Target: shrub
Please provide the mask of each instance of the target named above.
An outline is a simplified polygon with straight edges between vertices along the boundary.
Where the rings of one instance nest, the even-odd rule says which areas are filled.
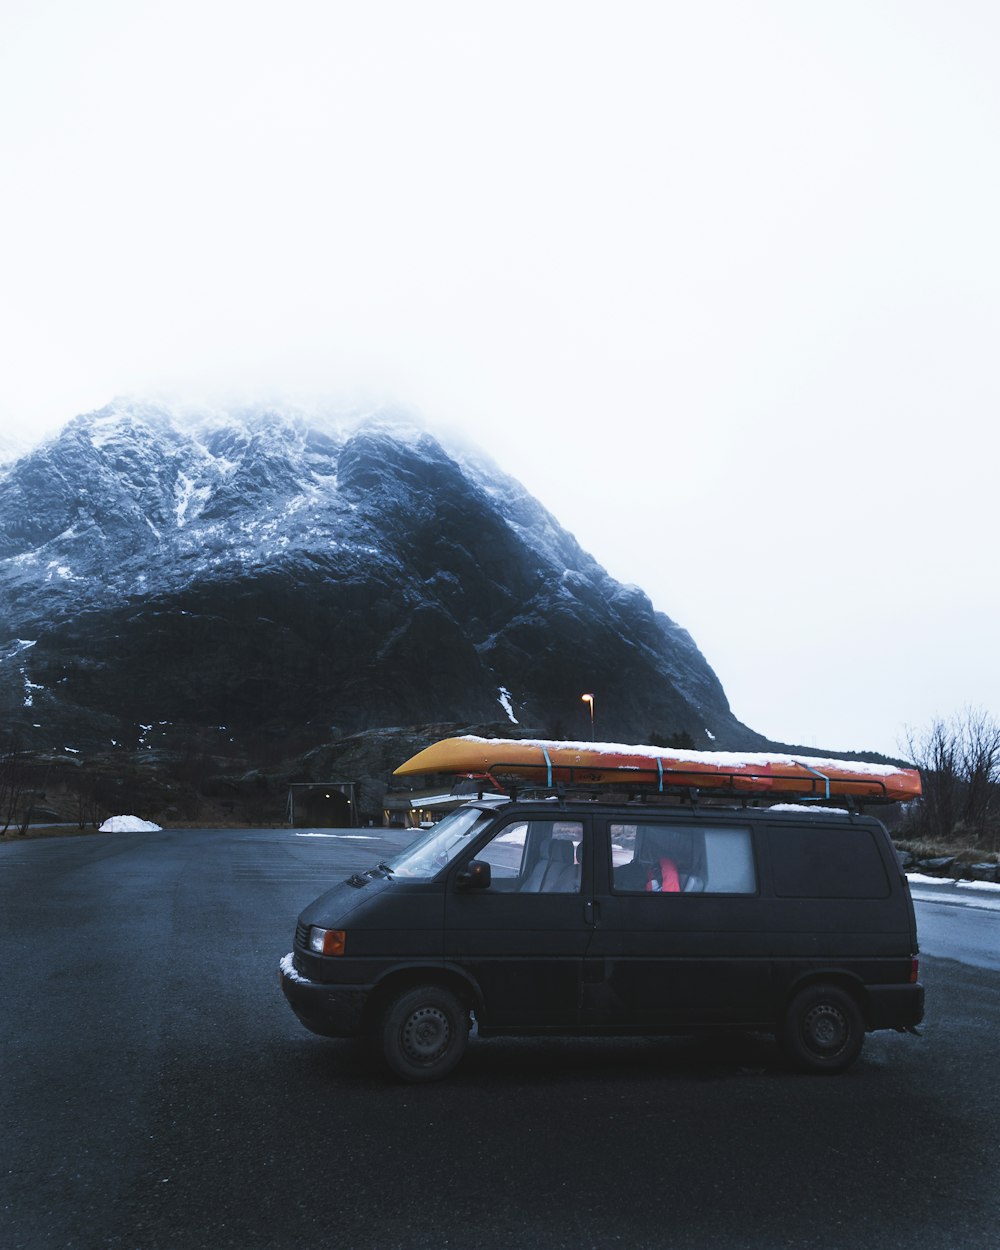
[[[923,775],[923,797],[909,807],[899,835],[913,840],[959,842],[996,852],[1000,847],[1000,723],[982,709],[967,709],[948,721],[937,719],[921,734],[910,732],[907,737],[908,753]]]

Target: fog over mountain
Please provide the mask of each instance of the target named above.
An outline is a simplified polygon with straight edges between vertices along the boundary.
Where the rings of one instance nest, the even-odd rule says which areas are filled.
[[[757,747],[765,740],[735,719],[718,680],[686,630],[651,605],[642,589],[615,582],[534,498],[477,450],[442,443],[404,414],[388,412],[348,421],[267,410],[184,418],[157,407],[121,402],[70,421],[56,438],[0,469],[0,701],[5,723],[26,746],[46,750],[174,747],[209,729],[246,753],[306,747],[375,726],[502,722],[509,731],[585,738],[590,732],[581,693],[595,693],[598,738],[639,741],[686,732],[697,747]],[[669,535],[636,534],[654,561],[669,558]]]
[[[15,460],[20,456],[26,454],[29,449],[30,445],[25,439],[5,433],[0,432],[0,465]]]

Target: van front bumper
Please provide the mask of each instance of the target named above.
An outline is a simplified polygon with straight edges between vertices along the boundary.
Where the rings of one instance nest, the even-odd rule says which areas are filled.
[[[309,1030],[322,1036],[341,1038],[358,1036],[362,1031],[364,1010],[370,993],[370,986],[340,986],[311,981],[294,968],[293,957],[290,952],[279,962],[279,974],[282,991],[300,1022]]]
[[[922,1021],[924,1014],[924,986],[918,982],[913,984],[869,986],[867,993],[866,1029],[870,1031],[885,1029],[903,1030],[915,1027]]]

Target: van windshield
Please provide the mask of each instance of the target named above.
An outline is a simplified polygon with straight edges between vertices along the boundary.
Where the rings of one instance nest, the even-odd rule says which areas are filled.
[[[477,834],[491,822],[494,814],[475,808],[461,808],[445,817],[413,842],[394,858],[387,861],[386,866],[394,876],[416,879],[430,879],[453,860],[469,843],[473,835]]]

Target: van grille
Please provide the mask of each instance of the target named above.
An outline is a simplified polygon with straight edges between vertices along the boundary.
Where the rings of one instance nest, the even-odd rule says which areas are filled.
[[[300,921],[299,921],[296,928],[295,935],[295,947],[303,949],[308,949],[309,930],[310,926]]]

